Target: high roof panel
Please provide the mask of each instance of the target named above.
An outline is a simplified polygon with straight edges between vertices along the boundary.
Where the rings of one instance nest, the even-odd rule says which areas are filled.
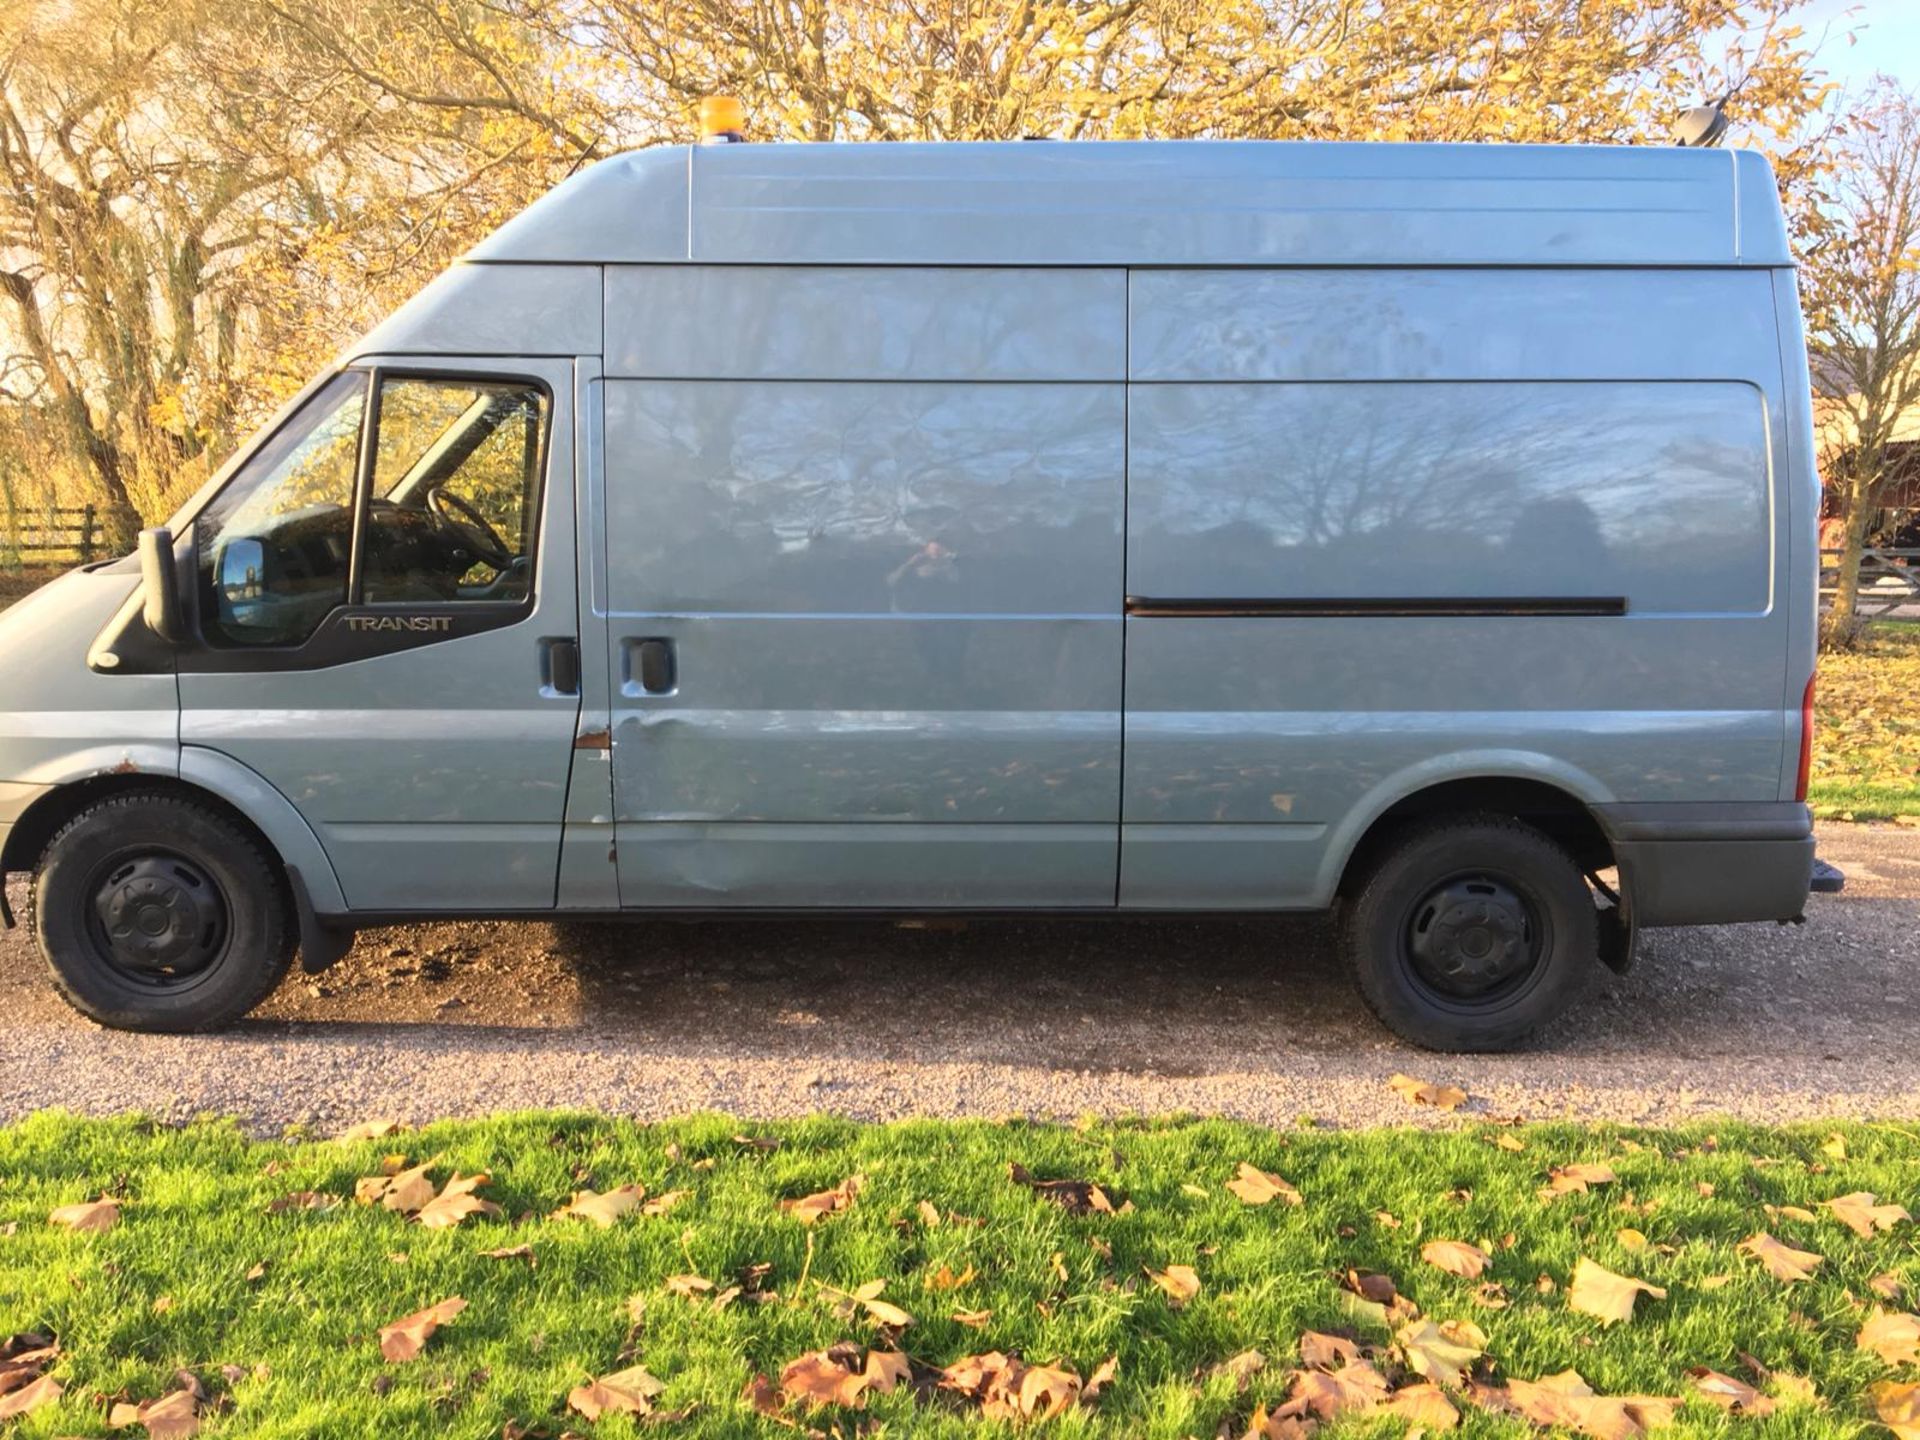
[[[1772,176],[1754,153],[1630,147],[1168,141],[1055,143],[743,145],[662,148],[615,157],[567,181],[475,249],[475,260],[803,264],[1218,265],[1779,265],[1791,263]]]

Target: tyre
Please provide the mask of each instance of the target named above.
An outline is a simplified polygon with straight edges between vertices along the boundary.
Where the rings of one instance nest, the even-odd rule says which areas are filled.
[[[297,935],[277,865],[256,840],[210,807],[174,796],[136,793],[98,801],[77,814],[51,840],[38,861],[29,896],[31,928],[59,991],[75,1008],[105,1026],[136,1031],[181,1032],[217,1029],[243,1016],[271,991],[286,972],[296,947]]]
[[[1344,917],[1343,944],[1361,992],[1372,1011],[1397,1035],[1424,1048],[1457,1053],[1514,1049],[1573,1004],[1600,969],[1596,904],[1579,868],[1568,854],[1545,835],[1515,820],[1494,816],[1467,816],[1409,827],[1375,858]]]

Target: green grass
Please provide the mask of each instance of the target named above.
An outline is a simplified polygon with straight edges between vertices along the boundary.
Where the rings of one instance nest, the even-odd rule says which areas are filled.
[[[1821,817],[1868,820],[1920,815],[1920,621],[1876,621],[1857,650],[1820,656],[1815,741],[1809,802]]]
[[[1674,1434],[1778,1436],[1870,1434],[1864,1387],[1896,1373],[1854,1345],[1869,1277],[1890,1271],[1920,1290],[1914,1227],[1862,1241],[1832,1219],[1768,1218],[1764,1205],[1808,1205],[1858,1189],[1913,1207],[1920,1201],[1920,1133],[1894,1126],[1842,1126],[1846,1159],[1822,1151],[1831,1128],[1764,1130],[1730,1125],[1675,1134],[1551,1126],[1518,1131],[1524,1150],[1498,1149],[1484,1124],[1439,1132],[1281,1133],[1220,1121],[1050,1126],[921,1122],[875,1127],[822,1118],[754,1128],[781,1143],[770,1151],[737,1144],[738,1122],[706,1116],[648,1128],[604,1117],[525,1115],[444,1125],[371,1143],[253,1142],[224,1122],[177,1128],[45,1114],[0,1131],[0,1332],[47,1329],[59,1336],[64,1399],[0,1431],[21,1438],[106,1434],[102,1395],[157,1397],[189,1366],[233,1406],[204,1433],[255,1436],[499,1436],[506,1421],[619,1437],[640,1432],[624,1415],[589,1424],[563,1410],[570,1387],[638,1360],[668,1384],[661,1406],[695,1408],[661,1433],[704,1436],[786,1436],[738,1398],[744,1382],[832,1341],[875,1341],[872,1326],[833,1317],[830,1292],[883,1278],[886,1297],[918,1317],[901,1346],[923,1366],[994,1348],[1088,1372],[1112,1354],[1120,1369],[1099,1403],[1044,1425],[1059,1436],[1202,1437],[1283,1394],[1301,1330],[1354,1331],[1335,1280],[1348,1266],[1387,1272],[1432,1319],[1470,1318],[1487,1332],[1493,1379],[1534,1378],[1573,1366],[1600,1392],[1684,1394],[1690,1365],[1744,1375],[1741,1352],[1812,1379],[1826,1404],[1735,1421],[1692,1399]],[[305,1188],[351,1196],[354,1182],[396,1151],[490,1174],[506,1216],[433,1232],[373,1207],[267,1215],[272,1199]],[[1670,1289],[1612,1329],[1568,1309],[1564,1286],[1579,1256]],[[627,1218],[610,1230],[545,1217],[577,1186],[632,1183],[693,1193],[666,1216]],[[943,1437],[1015,1434],[943,1397],[899,1392],[870,1401],[884,1434]],[[377,1327],[456,1293],[471,1302],[411,1365],[381,1362]],[[1097,1180],[1135,1207],[1123,1214],[1072,1216],[1005,1178],[1009,1160],[1040,1176]],[[1486,1244],[1509,1307],[1476,1305],[1475,1286],[1421,1262],[1421,1244],[1442,1237]],[[723,1284],[760,1262],[779,1301],[714,1310],[664,1292],[665,1277],[692,1271]],[[1828,1258],[1811,1284],[1778,1283],[1733,1247],[1760,1228]],[[852,1208],[809,1229],[777,1209],[778,1200],[828,1188],[857,1172],[868,1181]],[[1243,1159],[1292,1180],[1305,1203],[1248,1208],[1223,1187]],[[50,1209],[106,1191],[124,1200],[119,1224],[105,1234],[74,1234],[45,1223]],[[1551,1165],[1604,1159],[1619,1173],[1613,1186],[1544,1203],[1536,1193]],[[1205,1288],[1178,1311],[1141,1271],[1192,1264]],[[1272,1360],[1244,1394],[1206,1368],[1251,1347]],[[1466,1409],[1463,1434],[1528,1435],[1522,1422]],[[538,1264],[484,1259],[483,1250],[530,1242]],[[1339,1421],[1343,1433],[1398,1435],[1403,1421]],[[978,1278],[950,1293],[926,1285],[941,1265]],[[919,1201],[981,1223],[925,1225]],[[956,1309],[993,1311],[983,1330],[949,1319]],[[1631,1225],[1655,1247],[1629,1252],[1617,1235]]]

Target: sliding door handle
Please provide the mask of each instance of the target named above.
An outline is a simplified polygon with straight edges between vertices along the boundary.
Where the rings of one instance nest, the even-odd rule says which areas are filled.
[[[541,641],[541,665],[543,686],[555,696],[577,696],[580,692],[581,660],[578,642],[570,637],[545,639]]]
[[[626,675],[625,688],[628,693],[655,696],[671,695],[677,687],[677,667],[674,642],[661,636],[626,640],[624,647]]]
[[[675,686],[680,681],[674,660],[674,640],[654,638],[641,640],[634,648],[634,675],[642,691],[648,695],[672,695]]]

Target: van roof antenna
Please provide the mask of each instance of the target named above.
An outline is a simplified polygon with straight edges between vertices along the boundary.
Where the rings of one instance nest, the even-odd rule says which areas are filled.
[[[1688,109],[1680,116],[1673,129],[1674,141],[1677,146],[1685,148],[1715,148],[1726,134],[1729,124],[1724,108],[1731,96],[1730,92],[1718,100]]]

